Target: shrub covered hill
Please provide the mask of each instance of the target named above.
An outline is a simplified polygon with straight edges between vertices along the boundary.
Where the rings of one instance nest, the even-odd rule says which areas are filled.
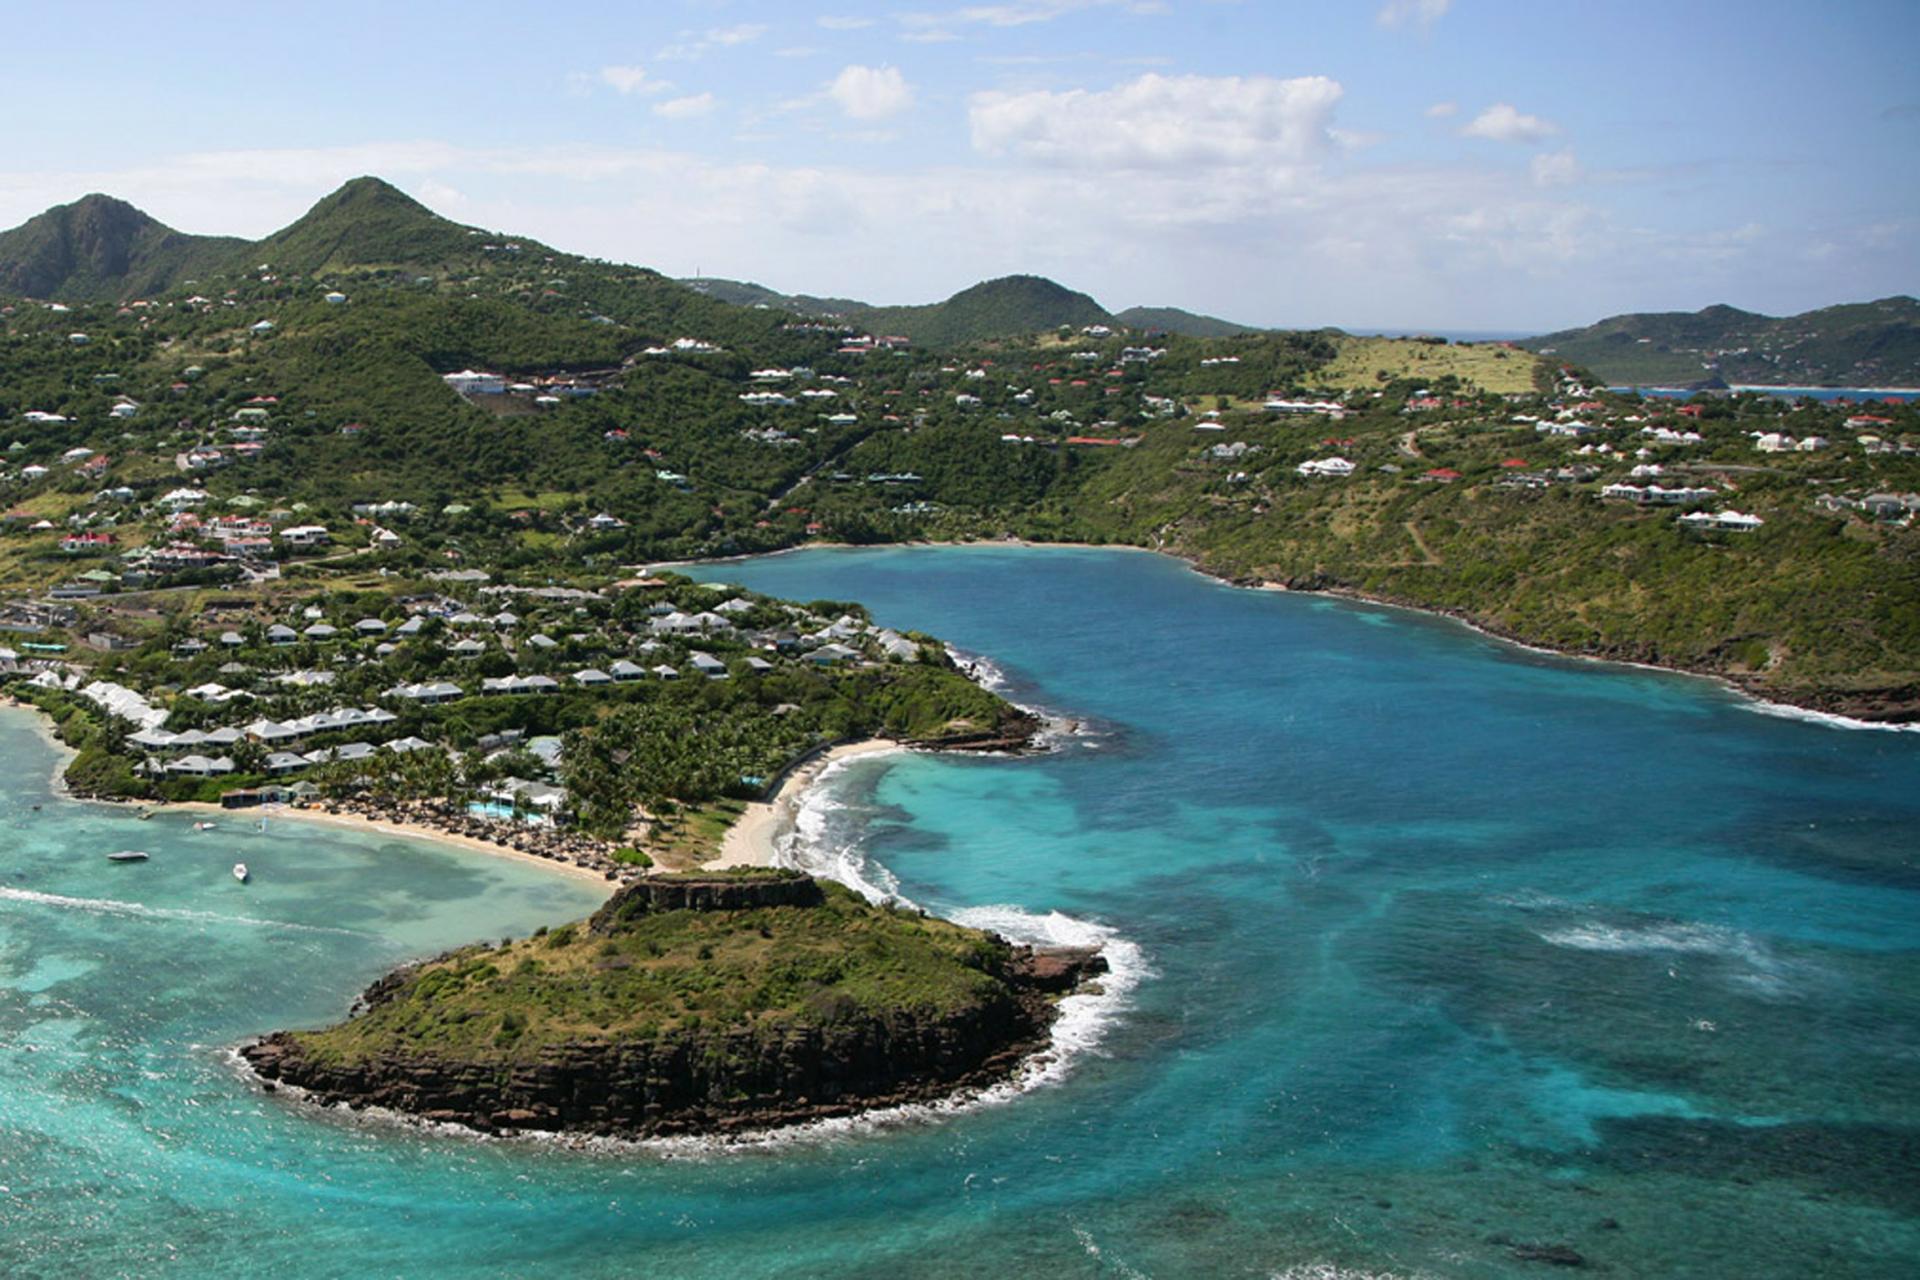
[[[1694,313],[1629,314],[1612,317],[1583,328],[1558,332],[1525,341],[1527,348],[1589,368],[1611,385],[1694,385],[1702,383],[1804,386],[1920,387],[1920,301],[1902,295],[1871,302],[1834,306],[1780,319],[1717,304]]]
[[[656,558],[762,552],[817,538],[854,542],[1017,536],[1152,546],[1191,557],[1213,573],[1438,608],[1536,644],[1722,674],[1766,696],[1848,713],[1907,718],[1920,712],[1920,497],[1920,425],[1911,406],[1820,405],[1724,394],[1687,404],[1610,395],[1566,352],[1547,360],[1516,346],[1354,337],[1332,330],[1195,336],[1131,328],[1084,296],[1032,277],[988,282],[942,305],[941,329],[886,310],[839,318],[745,293],[743,306],[644,269],[569,255],[516,236],[446,221],[377,179],[356,180],[267,241],[219,248],[189,239],[194,275],[128,248],[81,273],[34,267],[37,294],[0,305],[0,484],[11,512],[0,534],[0,591],[42,591],[85,567],[109,599],[143,550],[183,539],[220,547],[208,514],[245,507],[275,526],[221,572],[309,553],[281,545],[281,525],[328,525],[334,551],[405,573],[461,562],[521,573],[562,565],[590,574]],[[185,481],[207,494],[198,523],[181,526],[168,496]],[[21,249],[36,222],[0,238],[0,273],[24,271]],[[1854,307],[1897,331],[1904,300]],[[76,530],[112,539],[63,550]],[[1848,369],[1893,357],[1858,349]],[[463,369],[499,377],[450,382]]]
[[[1073,292],[1044,277],[1012,276],[972,286],[937,304],[883,307],[848,298],[782,294],[759,284],[714,277],[686,278],[681,282],[711,297],[740,305],[784,310],[797,315],[842,320],[879,333],[902,335],[921,345],[941,347],[1020,336],[1054,328],[1108,324],[1150,335],[1176,335],[1195,338],[1227,337],[1258,332],[1255,328],[1173,307],[1133,307],[1111,315],[1085,294]]]
[[[533,1129],[636,1137],[770,1127],[933,1098],[1003,1078],[1042,1041],[1055,1012],[1052,1000],[1104,968],[1097,956],[1083,952],[1034,953],[989,934],[864,900],[846,888],[789,872],[646,878],[625,887],[589,921],[513,942],[468,947],[391,975],[372,986],[348,1020],[328,1029],[276,1034],[241,1051],[263,1080],[300,1086],[322,1103],[383,1107],[486,1129]]]
[[[161,292],[203,271],[214,271],[234,259],[247,243],[235,238],[190,235],[177,232],[123,201],[93,193],[69,205],[57,206],[0,235],[0,293],[77,300],[110,299],[125,294],[139,296]]]

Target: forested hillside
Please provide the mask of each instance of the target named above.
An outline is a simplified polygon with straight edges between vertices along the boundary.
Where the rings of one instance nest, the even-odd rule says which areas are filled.
[[[1774,318],[1720,305],[1694,313],[1622,314],[1585,327],[1526,340],[1527,348],[1591,368],[1603,379],[1617,385],[1688,385],[1702,383],[1810,386],[1920,387],[1920,301],[1898,295],[1873,302],[1835,306],[1784,318]]]
[[[520,571],[771,550],[814,538],[858,541],[1015,535],[1157,546],[1192,556],[1214,571],[1441,607],[1537,643],[1721,672],[1777,696],[1890,715],[1920,709],[1920,599],[1909,495],[1920,491],[1912,407],[1816,406],[1749,397],[1677,405],[1595,393],[1589,376],[1507,345],[1355,338],[1331,330],[1196,338],[1126,328],[1087,298],[1033,277],[989,282],[947,303],[939,349],[886,340],[898,330],[731,303],[646,270],[566,255],[523,239],[450,223],[376,180],[358,180],[262,244],[180,284],[108,303],[13,301],[0,314],[0,416],[8,425],[0,588],[124,590],[195,543],[213,575],[299,556],[279,543],[284,525],[321,523],[336,549],[406,571],[475,563]]]

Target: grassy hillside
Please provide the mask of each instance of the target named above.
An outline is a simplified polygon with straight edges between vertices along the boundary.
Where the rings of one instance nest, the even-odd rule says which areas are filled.
[[[1316,382],[1333,389],[1374,386],[1404,379],[1428,384],[1452,377],[1490,392],[1503,394],[1535,391],[1538,362],[1524,353],[1511,350],[1502,344],[1450,344],[1399,338],[1342,336],[1337,340],[1338,356],[1316,372]]]
[[[1589,367],[1609,383],[1620,385],[1686,385],[1714,378],[1730,384],[1869,386],[1920,386],[1920,303],[1911,297],[1897,296],[1866,303],[1840,305],[1785,318],[1773,318],[1718,304],[1695,313],[1632,314],[1612,317],[1590,326],[1526,340],[1522,345],[1560,360]]]
[[[368,1012],[326,1030],[296,1033],[297,1043],[318,1063],[352,1063],[394,1054],[431,1054],[465,1062],[535,1061],[546,1046],[656,1037],[705,1026],[764,1031],[826,1025],[852,1017],[882,1017],[902,1011],[935,1018],[991,999],[1001,984],[990,972],[1007,948],[983,933],[906,911],[875,906],[839,885],[822,881],[823,905],[721,912],[681,910],[643,914],[607,934],[576,925],[500,946],[468,947],[409,971],[393,994]]]

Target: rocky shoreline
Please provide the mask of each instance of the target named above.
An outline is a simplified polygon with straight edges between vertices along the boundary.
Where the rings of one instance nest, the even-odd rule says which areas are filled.
[[[1002,942],[1003,958],[994,968],[995,994],[941,1015],[903,1007],[817,1022],[698,1027],[639,1037],[542,1045],[534,1055],[466,1062],[428,1053],[395,1052],[360,1061],[316,1061],[294,1033],[278,1032],[240,1048],[239,1055],[268,1091],[290,1086],[304,1101],[356,1110],[376,1108],[487,1133],[534,1132],[631,1139],[694,1135],[734,1135],[856,1115],[881,1108],[937,1101],[1008,1080],[1029,1056],[1047,1045],[1057,1001],[1107,970],[1097,950],[1021,948]],[[772,906],[806,908],[821,892],[811,877],[791,875],[763,878],[645,879],[620,891],[586,927],[602,937],[618,932],[634,915],[667,910],[736,911]],[[388,975],[369,987],[355,1007],[357,1017],[399,997],[422,965]]]

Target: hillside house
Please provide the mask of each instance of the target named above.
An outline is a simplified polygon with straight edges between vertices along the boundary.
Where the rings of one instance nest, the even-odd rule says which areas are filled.
[[[1682,527],[1698,531],[1744,533],[1753,532],[1764,524],[1764,520],[1759,516],[1731,510],[1716,512],[1692,512],[1680,516],[1676,523]]]

